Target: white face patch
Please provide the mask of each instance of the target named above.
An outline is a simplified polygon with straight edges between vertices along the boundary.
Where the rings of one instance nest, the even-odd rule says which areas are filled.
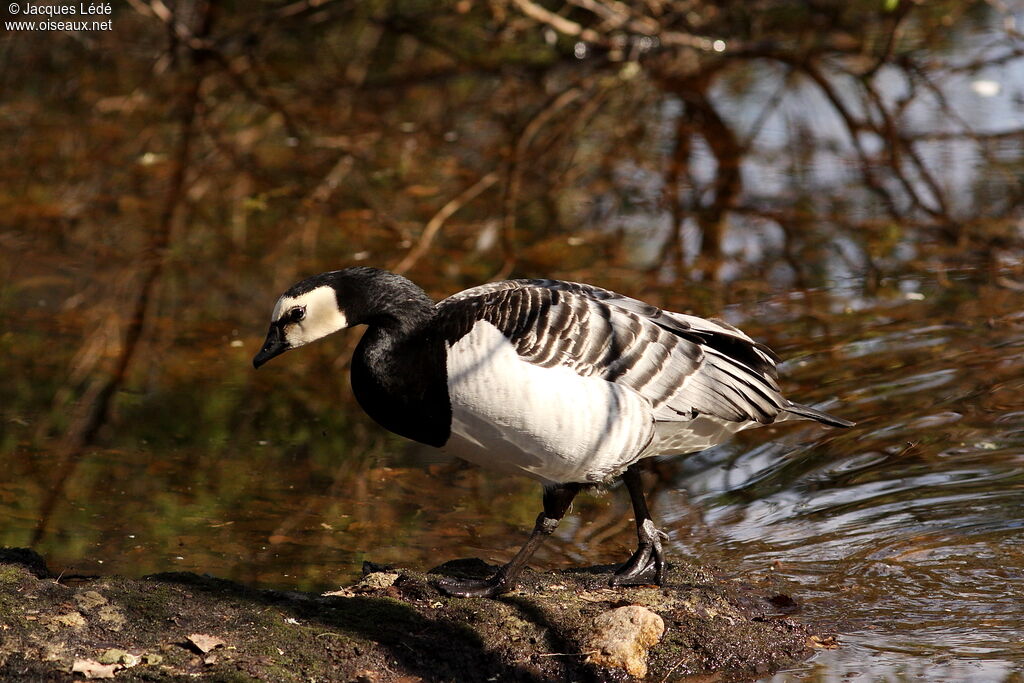
[[[335,293],[332,287],[324,285],[296,297],[282,296],[275,305],[272,319],[275,323],[283,318],[288,321],[296,308],[303,309],[305,313],[301,320],[285,323],[282,327],[285,341],[293,348],[301,346],[348,327],[348,321],[343,312],[338,309]]]

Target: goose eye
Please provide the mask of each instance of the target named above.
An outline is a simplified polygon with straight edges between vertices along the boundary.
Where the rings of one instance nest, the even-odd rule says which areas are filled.
[[[289,312],[288,317],[289,322],[297,322],[302,320],[305,316],[305,308],[294,308]]]

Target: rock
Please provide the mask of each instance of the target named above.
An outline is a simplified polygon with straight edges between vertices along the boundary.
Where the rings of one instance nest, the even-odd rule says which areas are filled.
[[[547,572],[524,571],[520,589],[498,600],[452,598],[441,593],[435,585],[437,575],[487,578],[497,568],[475,559],[448,563],[431,575],[413,569],[372,566],[368,574],[385,574],[351,586],[343,599],[293,591],[261,590],[217,578],[186,573],[166,573],[140,579],[112,576],[94,577],[67,583],[35,576],[45,562],[29,551],[0,555],[0,680],[69,680],[72,662],[80,661],[77,678],[115,675],[120,683],[149,683],[155,680],[265,680],[283,683],[307,683],[310,679],[371,682],[513,680],[623,680],[632,673],[656,680],[702,676],[749,681],[791,666],[836,642],[831,634],[784,613],[786,584],[770,573],[751,582],[720,578],[702,565],[680,559],[670,567],[665,587],[606,587],[608,568]],[[607,642],[593,642],[602,632]]]
[[[109,648],[101,653],[98,658],[99,664],[119,664],[126,668],[134,667],[142,662],[142,657],[130,653],[124,650],[117,648]]]
[[[114,648],[109,648],[101,653],[97,659],[100,664],[116,664],[121,662],[122,657],[128,654],[125,650]]]
[[[332,591],[321,593],[322,597],[343,597],[348,598],[355,597],[362,594],[375,592],[392,587],[400,577],[400,573],[384,571],[371,571],[364,576],[363,579],[353,586],[343,588],[336,591]],[[365,565],[370,563],[364,563],[364,571]]]
[[[381,589],[393,586],[399,577],[399,573],[387,572],[374,572],[367,574],[354,588]]]
[[[4,547],[0,549],[0,565],[20,565],[33,574],[36,578],[40,579],[53,578],[47,567],[44,559],[39,554],[32,550],[27,548],[16,548]]]
[[[204,654],[208,653],[217,648],[225,645],[225,641],[219,637],[206,634],[196,633],[188,636],[188,640],[200,653]]]
[[[647,674],[647,652],[659,642],[665,631],[665,625],[662,617],[645,607],[638,605],[631,605],[613,609],[599,614],[593,621],[594,630],[588,641],[590,653],[586,661],[607,668],[620,668],[636,678],[644,678]]]

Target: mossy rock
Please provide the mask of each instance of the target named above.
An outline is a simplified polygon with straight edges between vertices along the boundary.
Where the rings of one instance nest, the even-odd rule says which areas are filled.
[[[646,653],[649,681],[719,673],[731,680],[755,679],[805,659],[831,637],[787,616],[797,605],[774,586],[755,586],[717,576],[707,568],[681,563],[671,568],[666,587],[607,588],[607,568],[524,573],[521,589],[496,600],[447,598],[431,583],[432,575],[404,569],[391,570],[331,595],[254,589],[228,581],[187,573],[170,573],[135,579],[111,576],[65,583],[48,576],[42,558],[27,550],[0,550],[0,680],[74,680],[73,668],[123,649],[128,663],[112,664],[114,678],[124,681],[283,681],[596,681],[633,679],[622,669],[602,668],[588,661],[587,645],[596,616],[623,605],[641,605],[658,615],[666,626],[663,638]],[[484,576],[495,569],[476,559],[445,564],[433,571],[455,576]]]

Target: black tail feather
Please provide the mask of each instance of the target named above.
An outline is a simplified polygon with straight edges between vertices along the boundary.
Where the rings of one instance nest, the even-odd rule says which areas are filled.
[[[809,418],[834,427],[848,428],[854,426],[855,423],[829,414],[811,407],[796,403],[791,402],[785,409],[786,411],[800,416]]]

